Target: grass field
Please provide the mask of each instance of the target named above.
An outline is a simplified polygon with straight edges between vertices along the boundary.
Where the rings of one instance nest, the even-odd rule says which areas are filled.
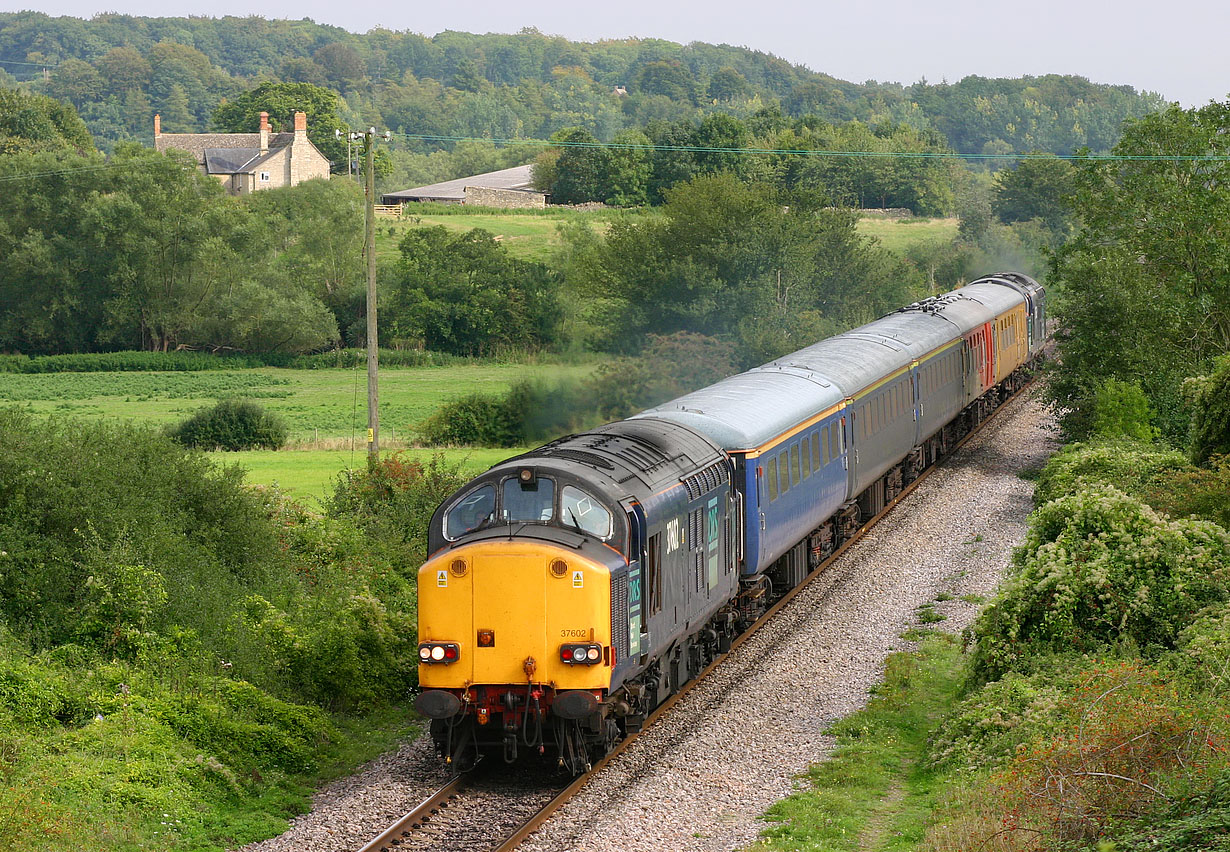
[[[625,215],[616,212],[596,211],[561,211],[557,213],[533,216],[513,213],[483,212],[451,214],[411,213],[406,218],[398,220],[380,220],[377,224],[377,257],[379,262],[392,262],[398,258],[397,246],[405,232],[411,228],[441,226],[453,232],[463,233],[479,227],[494,234],[512,256],[520,259],[547,262],[560,244],[559,226],[567,222],[583,222],[597,230],[605,230],[612,215]]]
[[[212,454],[221,462],[236,462],[249,471],[249,482],[277,485],[298,497],[319,498],[328,492],[338,471],[365,463],[366,404],[366,370],[291,370],[265,368],[222,372],[0,374],[0,405],[12,404],[39,414],[57,414],[88,419],[120,419],[157,426],[174,423],[225,395],[252,399],[285,419],[290,431],[291,447],[283,450]],[[581,376],[593,369],[588,365],[463,364],[438,367],[385,369],[380,375],[381,447],[395,448],[415,439],[414,427],[446,401],[474,392],[501,392],[518,379]],[[510,449],[447,450],[446,455],[477,471],[518,452]],[[431,450],[411,450],[412,455],[430,456]]]
[[[504,212],[480,212],[439,212],[411,213],[404,220],[382,219],[377,222],[377,257],[382,263],[395,261],[398,256],[397,246],[405,231],[417,227],[440,226],[459,233],[479,228],[492,232],[514,257],[546,263],[561,244],[559,226],[564,223],[582,221],[597,231],[605,231],[613,217],[646,214],[626,211],[585,211],[563,210],[535,215]],[[877,237],[886,249],[901,255],[910,245],[925,242],[948,243],[956,236],[959,222],[956,218],[916,219],[899,220],[867,217],[859,220],[857,228],[860,234]]]
[[[347,469],[362,469],[366,463],[366,448],[361,438],[354,449],[318,450],[307,449],[272,451],[215,452],[209,455],[223,465],[236,464],[245,469],[248,483],[275,486],[309,506],[313,506],[332,493],[337,475]],[[441,452],[449,462],[461,464],[463,471],[476,474],[501,461],[523,452],[528,448],[476,448],[472,449],[408,449],[399,451],[412,458],[426,460],[435,452]],[[390,455],[388,451],[382,451],[382,456]]]
[[[362,366],[352,370],[290,370],[275,368],[200,372],[0,374],[0,404],[16,404],[39,413],[59,413],[88,418],[115,417],[156,425],[174,423],[223,396],[251,398],[286,420],[292,442],[318,445],[324,442],[346,442],[355,434],[361,439],[366,426],[366,374]],[[380,373],[380,407],[383,438],[392,442],[411,438],[415,426],[446,401],[471,392],[499,392],[523,377],[581,376],[593,368],[587,365],[462,364],[439,367],[385,369]]]
[[[950,243],[957,235],[959,220],[954,218],[918,219],[895,220],[891,219],[863,217],[858,221],[857,229],[860,234],[876,237],[885,248],[898,255],[903,254],[909,246],[921,243]]]

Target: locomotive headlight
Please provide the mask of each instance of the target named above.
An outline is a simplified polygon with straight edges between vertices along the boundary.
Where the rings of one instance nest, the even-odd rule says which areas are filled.
[[[436,661],[440,661],[444,659],[445,655],[445,650],[443,646],[437,645],[431,648],[430,653],[431,658]]]
[[[587,656],[589,661],[593,662],[598,660],[601,654],[599,647],[591,647],[587,650]]]
[[[432,652],[430,648],[426,646],[422,646],[419,650],[420,659],[425,661],[430,659]]]

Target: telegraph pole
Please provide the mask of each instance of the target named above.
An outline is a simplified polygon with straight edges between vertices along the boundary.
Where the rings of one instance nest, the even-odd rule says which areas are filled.
[[[365,135],[365,185],[366,205],[365,228],[365,249],[367,264],[366,318],[367,328],[368,423],[369,467],[373,467],[379,460],[378,377],[377,300],[376,285],[376,267],[374,237],[375,232],[374,217],[374,146],[375,128],[370,126]]]
[[[365,232],[364,251],[367,262],[366,311],[367,339],[368,406],[368,455],[369,467],[374,466],[379,459],[378,378],[378,351],[375,237],[374,145],[378,136],[388,142],[392,136],[388,131],[378,135],[373,126],[363,133],[347,131],[348,153],[348,175],[350,167],[350,143],[363,140],[365,148]],[[342,132],[339,128],[334,134],[340,139]]]
[[[370,127],[362,136],[365,144],[365,185],[366,205],[365,228],[365,251],[367,262],[367,291],[366,302],[368,397],[368,427],[369,467],[375,465],[379,459],[378,376],[378,340],[377,317],[376,265],[374,237],[375,230],[374,146],[377,135],[374,127]],[[387,130],[382,136],[387,142],[391,136]]]

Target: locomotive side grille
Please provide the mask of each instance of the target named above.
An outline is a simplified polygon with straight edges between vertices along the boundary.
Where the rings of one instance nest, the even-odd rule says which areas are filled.
[[[628,578],[626,574],[617,578],[613,578],[611,584],[611,628],[612,644],[616,651],[618,659],[628,659],[629,650]]]
[[[728,470],[723,462],[717,462],[707,467],[703,470],[683,480],[687,493],[689,502],[693,501],[712,490],[728,482],[729,478]]]
[[[695,591],[700,592],[705,591],[705,575],[704,554],[702,550],[698,549],[694,551],[694,571]]]

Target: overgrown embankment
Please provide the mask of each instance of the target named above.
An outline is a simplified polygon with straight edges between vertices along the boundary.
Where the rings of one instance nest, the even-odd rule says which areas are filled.
[[[767,817],[784,823],[767,831],[763,848],[978,850],[1225,850],[1230,846],[1230,534],[1220,524],[1230,512],[1226,462],[1195,468],[1178,453],[1126,440],[1067,447],[1041,472],[1027,540],[1015,553],[1009,579],[965,636],[965,649],[941,635],[889,660],[884,684],[866,709],[834,726],[840,744],[834,758],[811,771],[812,788],[777,805]]]
[[[458,482],[445,466],[387,463],[372,473],[342,479],[328,514],[317,516],[274,492],[243,487],[241,470],[219,466],[152,430],[38,419],[11,408],[0,412],[0,847],[7,849],[217,849],[275,833],[289,816],[303,809],[312,784],[371,755],[407,730],[407,715],[399,710],[415,682],[414,569],[421,559],[422,514]],[[399,511],[394,527],[375,523],[391,506]]]

